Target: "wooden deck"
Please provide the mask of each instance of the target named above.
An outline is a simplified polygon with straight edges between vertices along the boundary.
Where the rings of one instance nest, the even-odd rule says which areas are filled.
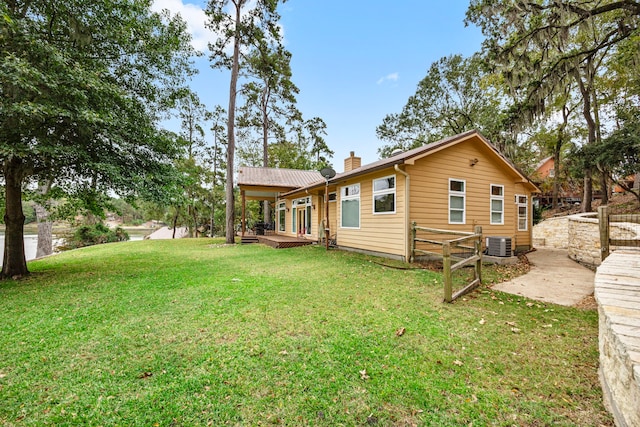
[[[308,245],[315,243],[313,242],[315,241],[291,236],[280,235],[273,235],[260,235],[256,236],[259,242],[277,249],[284,248],[289,248]]]

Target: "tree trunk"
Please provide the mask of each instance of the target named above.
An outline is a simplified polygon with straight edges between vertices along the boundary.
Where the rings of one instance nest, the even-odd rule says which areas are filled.
[[[552,188],[552,209],[556,209],[558,207],[558,203],[560,183],[560,154],[561,150],[564,140],[564,125],[558,131],[558,135],[556,143],[554,147],[553,155],[554,165],[553,190]]]
[[[226,243],[231,244],[235,243],[235,210],[234,187],[234,165],[235,143],[235,115],[237,88],[237,83],[239,72],[240,29],[241,13],[241,8],[243,3],[241,0],[236,6],[234,46],[233,55],[229,94],[229,103],[227,127],[227,138],[228,144],[227,148],[226,187]]]
[[[591,167],[585,170],[583,194],[582,208],[582,212],[592,212],[592,205],[591,200],[593,192],[592,181],[592,172]]]
[[[266,224],[270,223],[271,216],[270,203],[268,200],[264,200],[263,203],[263,211],[264,223]]]
[[[187,236],[188,238],[192,238],[193,236],[193,226],[191,222],[191,207],[189,204],[187,207]]]
[[[195,205],[190,208],[192,209],[193,229],[193,236],[191,237],[198,237],[198,233],[197,216],[197,210],[195,209]]]
[[[47,256],[53,254],[53,241],[52,236],[53,224],[49,217],[49,212],[47,208],[39,203],[35,203],[35,209],[38,228],[38,233],[36,258]],[[46,183],[39,185],[38,192],[41,196],[45,196],[49,193],[52,183],[50,179]]]
[[[608,205],[609,201],[609,182],[607,176],[607,175],[604,171],[600,173],[600,183],[602,194],[601,205]]]
[[[24,223],[25,217],[22,208],[22,183],[24,175],[24,165],[20,159],[13,157],[5,160],[3,171],[5,180],[5,213],[4,217],[5,225],[5,237],[4,258],[0,278],[18,278],[28,274],[26,259],[24,249]]]
[[[213,158],[213,173],[211,193],[211,207],[210,230],[210,236],[212,239],[215,235],[215,222],[216,200],[216,190],[218,171],[217,172],[218,160],[218,156],[217,158],[218,151],[217,130],[214,130]]]
[[[269,91],[269,82],[267,81],[263,90],[261,98],[262,121],[263,141],[263,167],[268,168],[268,135],[269,129],[268,106],[270,89]],[[263,220],[265,224],[270,223],[270,205],[268,200],[263,200]]]
[[[566,131],[571,110],[566,106],[566,101],[562,108],[563,122],[558,129],[557,139],[553,150],[554,168],[552,203],[552,209],[557,209],[559,202],[561,172],[561,165],[560,160],[562,148],[566,139]]]
[[[36,258],[47,256],[53,254],[53,241],[52,237],[53,223],[49,219],[49,213],[45,207],[36,202],[35,207],[36,215],[38,226],[38,234]]]
[[[172,227],[173,225],[172,239],[175,239],[177,223],[177,221],[179,213],[179,209],[176,209],[176,212],[173,219],[173,222]]]
[[[588,135],[587,144],[595,144],[596,140],[597,126],[592,114],[591,93],[592,84],[593,84],[592,78],[589,78],[589,74],[586,75],[588,87],[583,81],[580,75],[580,71],[576,68],[573,73],[581,93],[582,97],[582,112],[587,124]],[[592,184],[592,165],[590,165],[585,169],[583,196],[581,211],[584,212],[592,212],[592,206],[591,202],[593,193]],[[589,63],[587,67],[587,73],[591,68],[591,63]]]
[[[559,195],[560,189],[560,178],[559,174],[560,158],[560,154],[559,150],[554,153],[554,175],[553,179],[552,200],[552,209],[556,209],[558,206]]]

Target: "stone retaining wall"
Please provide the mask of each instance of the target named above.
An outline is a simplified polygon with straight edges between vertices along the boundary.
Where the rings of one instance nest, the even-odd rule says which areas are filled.
[[[582,214],[573,215],[568,218],[568,257],[576,261],[591,266],[596,266],[601,264],[601,250],[599,228],[599,222],[596,214],[590,213]]]
[[[619,250],[611,254],[598,268],[595,277],[595,297],[598,303],[599,317],[599,346],[600,378],[605,404],[614,417],[617,426],[622,427],[640,426],[640,251]]]
[[[560,249],[566,249],[568,246],[569,237],[568,232],[568,216],[563,216],[561,217],[550,218],[541,222],[533,227],[533,238],[534,246],[542,246]]]
[[[601,249],[599,233],[599,224],[597,214],[593,213],[587,213],[561,217],[549,218],[533,227],[533,238],[534,246],[541,247],[550,247],[560,249],[568,249],[568,256],[572,259],[588,266],[597,267],[601,262]],[[611,223],[610,238],[621,239],[638,240],[640,236],[640,226],[636,224],[622,223]],[[619,249],[613,246],[612,250]]]

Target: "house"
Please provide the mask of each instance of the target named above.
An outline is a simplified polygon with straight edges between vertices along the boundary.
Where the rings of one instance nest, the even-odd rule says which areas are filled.
[[[638,173],[634,175],[630,175],[621,180],[626,186],[628,188],[636,190],[640,189],[640,180],[638,177]],[[627,191],[623,187],[616,183],[613,188],[613,193],[626,193]]]
[[[548,157],[541,160],[536,167],[533,177],[535,179],[539,179],[544,180],[548,178],[555,178],[555,162],[553,157]]]
[[[352,153],[344,162],[344,171],[327,180],[315,172],[306,172],[303,178],[291,171],[263,168],[240,168],[238,181],[243,200],[255,198],[275,201],[276,234],[319,241],[322,237],[327,223],[331,235],[338,247],[405,260],[411,259],[411,223],[432,228],[472,232],[476,225],[483,226],[483,235],[510,237],[515,250],[528,250],[532,244],[532,194],[539,191],[536,186],[477,131],[470,131],[365,165]],[[280,180],[274,179],[274,174],[279,175]]]

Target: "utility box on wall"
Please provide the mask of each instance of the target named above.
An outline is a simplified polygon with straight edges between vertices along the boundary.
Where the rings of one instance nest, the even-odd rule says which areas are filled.
[[[486,243],[487,251],[487,255],[491,256],[502,257],[512,257],[512,239],[509,237],[496,236],[487,237]]]

